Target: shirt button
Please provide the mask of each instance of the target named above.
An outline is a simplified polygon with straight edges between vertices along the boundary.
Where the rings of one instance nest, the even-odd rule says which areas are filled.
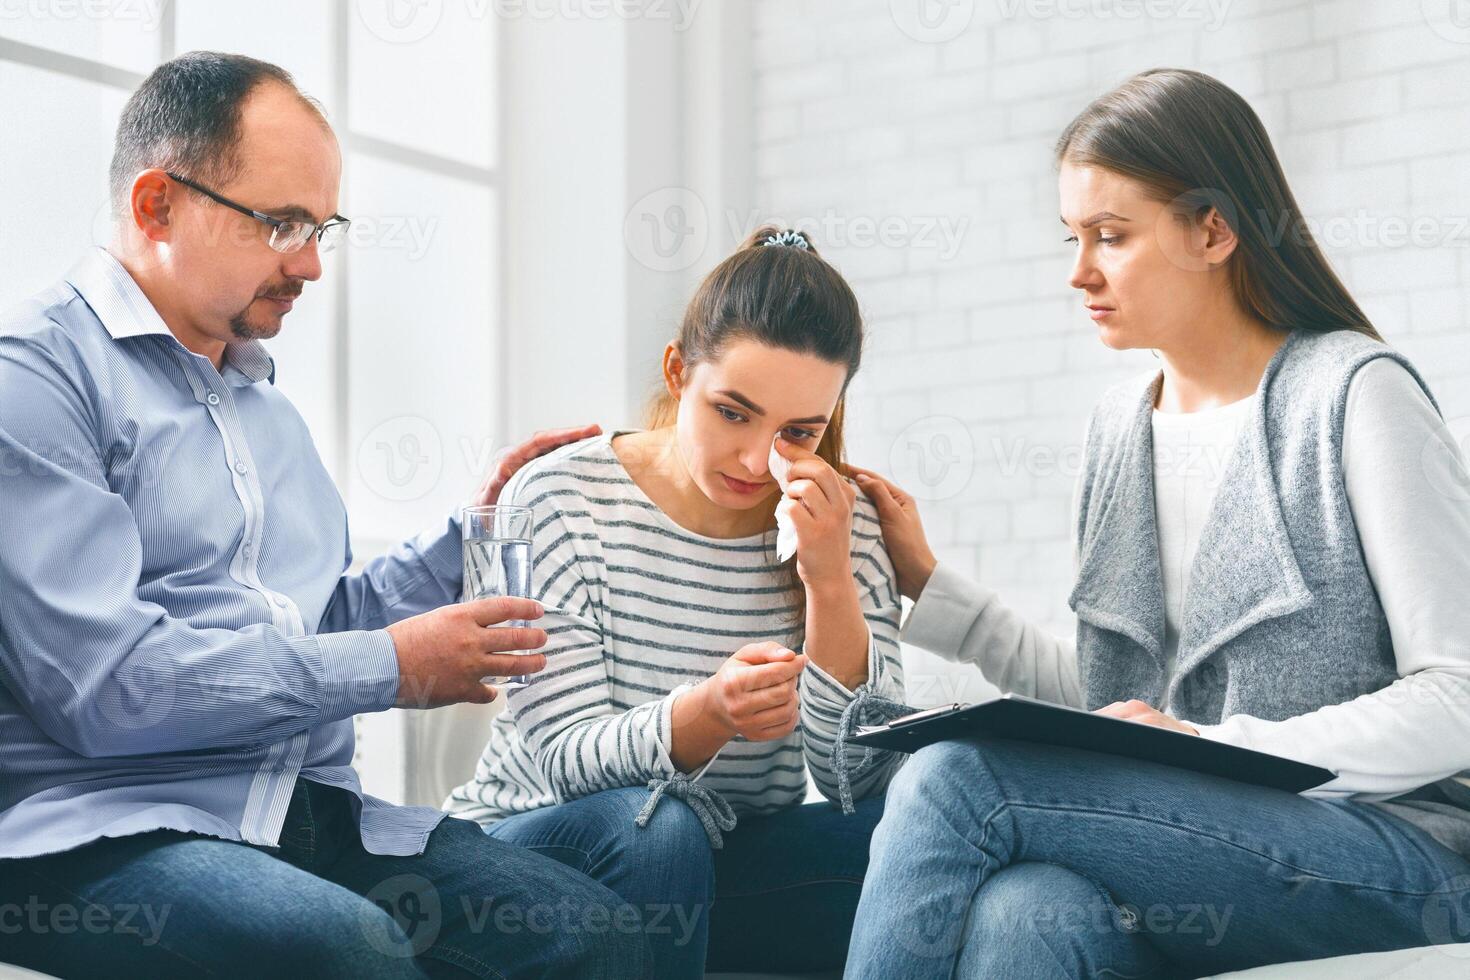
[[[245,558],[250,558],[253,552],[252,544],[247,543],[243,545],[242,553]]]
[[[220,397],[215,392],[210,392],[207,396],[207,402],[212,406],[217,406],[220,402]]]
[[[243,475],[248,472],[248,468],[243,461],[237,461],[234,468],[237,473]]]
[[[277,606],[284,608],[287,604],[286,598],[277,594],[276,596],[273,596],[273,600]]]

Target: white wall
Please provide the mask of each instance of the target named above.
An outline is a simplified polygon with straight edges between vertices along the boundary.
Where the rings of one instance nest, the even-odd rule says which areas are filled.
[[[1421,366],[1461,436],[1470,435],[1470,356],[1465,299],[1470,280],[1470,27],[1450,20],[1453,4],[1359,0],[1157,0],[1149,4],[1066,0],[757,0],[754,39],[757,196],[765,209],[849,240],[821,244],[851,280],[870,319],[872,350],[853,394],[852,454],[856,461],[896,472],[911,491],[931,497],[922,510],[941,557],[990,586],[1022,613],[1069,635],[1071,559],[1066,514],[1087,407],[1109,382],[1155,364],[1148,353],[1113,354],[1100,346],[1070,289],[1049,147],[1063,125],[1091,99],[1137,70],[1161,66],[1199,68],[1235,86],[1262,115],[1308,217],[1323,223],[1330,258],[1388,339]],[[972,673],[957,674],[918,654],[910,658],[914,701],[933,702],[982,693]],[[863,223],[888,223],[899,248],[866,244],[857,234]],[[1424,229],[1420,243],[1402,241],[1415,221]],[[1162,16],[1107,16],[1132,9]],[[949,237],[929,226],[947,221]]]
[[[520,18],[502,21],[506,47],[507,210],[506,217],[508,360],[504,438],[513,439],[537,428],[595,422],[608,426],[636,425],[654,383],[662,351],[699,276],[728,252],[729,240],[710,234],[693,209],[748,209],[752,202],[749,44],[749,7],[743,3],[683,7],[672,2],[624,5],[634,16]],[[588,5],[587,10],[612,10],[608,5]]]

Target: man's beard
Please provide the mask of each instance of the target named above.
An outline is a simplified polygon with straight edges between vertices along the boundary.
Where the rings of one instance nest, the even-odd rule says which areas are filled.
[[[260,339],[270,339],[277,335],[280,328],[279,324],[264,326],[255,326],[248,320],[247,311],[243,310],[230,319],[230,328],[232,333],[239,341],[246,341]]]
[[[281,324],[279,320],[267,325],[255,325],[249,318],[249,305],[230,318],[229,324],[232,334],[241,341],[272,338],[279,333]],[[279,289],[260,294],[257,298],[265,297],[294,300],[300,296],[303,286],[298,282]]]

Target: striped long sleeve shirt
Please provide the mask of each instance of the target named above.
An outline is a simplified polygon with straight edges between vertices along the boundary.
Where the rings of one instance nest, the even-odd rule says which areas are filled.
[[[674,523],[635,485],[613,450],[609,435],[561,449],[525,467],[504,490],[501,500],[534,508],[532,594],[545,606],[547,668],[507,697],[472,779],[453,791],[445,806],[452,812],[484,823],[617,787],[656,785],[685,778],[671,761],[671,713],[675,698],[717,671],[726,659],[746,644],[773,640],[801,652],[803,630],[783,566],[776,564],[773,533],[729,540],[700,536]],[[696,777],[698,795],[730,816],[767,813],[804,801],[809,770],[822,794],[835,801],[840,797],[833,749],[845,710],[863,717],[866,701],[902,701],[903,687],[898,641],[900,602],[872,503],[859,493],[853,520],[851,566],[870,636],[867,683],[852,692],[811,661],[799,678],[800,720],[796,731],[779,740],[753,743],[737,736]],[[899,760],[893,755],[844,746],[853,796],[860,798],[884,788]]]

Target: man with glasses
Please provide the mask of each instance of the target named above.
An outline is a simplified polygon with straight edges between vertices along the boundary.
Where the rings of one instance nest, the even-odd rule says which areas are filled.
[[[322,114],[281,69],[243,57],[195,52],[158,67],[129,100],[120,122],[110,179],[118,229],[112,248],[90,253],[63,281],[0,321],[0,959],[67,976],[642,976],[648,968],[638,911],[551,858],[500,842],[434,808],[393,806],[363,794],[352,764],[354,713],[493,700],[481,677],[542,670],[545,657],[510,654],[544,645],[543,630],[499,625],[542,615],[532,600],[491,599],[461,604],[461,531],[455,517],[350,575],[346,514],[298,413],[273,386],[274,366],[264,347],[349,224],[337,211],[341,153]],[[593,429],[539,436],[496,466],[474,502],[491,504],[517,465]]]

